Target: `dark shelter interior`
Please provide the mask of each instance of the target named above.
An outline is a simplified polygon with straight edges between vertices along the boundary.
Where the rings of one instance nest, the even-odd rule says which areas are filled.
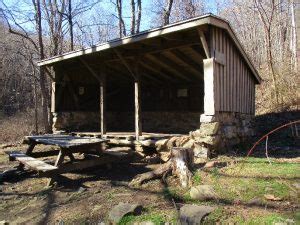
[[[143,132],[162,133],[186,133],[199,127],[199,118],[203,110],[204,91],[203,72],[203,60],[205,53],[202,47],[197,30],[193,29],[181,33],[173,33],[152,39],[146,39],[133,44],[129,44],[105,51],[97,52],[55,64],[55,112],[60,113],[70,113],[83,115],[84,121],[80,127],[69,128],[70,130],[91,131],[99,131],[100,121],[100,82],[105,83],[105,98],[106,132],[135,132],[135,82],[139,83],[140,103],[140,119]]]

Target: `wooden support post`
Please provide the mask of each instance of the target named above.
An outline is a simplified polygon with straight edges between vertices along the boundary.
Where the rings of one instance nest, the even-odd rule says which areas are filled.
[[[136,140],[139,140],[139,136],[143,135],[142,134],[141,125],[140,104],[140,82],[139,80],[135,80],[135,126]]]
[[[55,108],[56,104],[56,95],[55,97],[56,93],[56,82],[52,82],[51,95],[51,111],[53,114],[56,110],[56,106]]]
[[[207,59],[210,58],[210,54],[208,45],[204,34],[202,30],[200,29],[198,29],[198,33],[200,38],[200,40],[202,44],[202,46],[204,49],[206,56]]]
[[[138,68],[139,67],[139,63],[137,61],[135,69],[135,105],[135,128],[136,140],[139,140],[139,136],[143,135],[142,134],[141,114],[140,93],[140,78]]]
[[[103,137],[106,133],[106,106],[105,108],[106,100],[106,78],[105,74],[102,73],[101,75],[100,90],[100,121],[101,137]]]
[[[203,60],[204,66],[204,112],[205,115],[215,115],[215,74],[214,70],[215,70],[214,65],[215,63],[214,58],[209,58],[211,59],[207,59]]]

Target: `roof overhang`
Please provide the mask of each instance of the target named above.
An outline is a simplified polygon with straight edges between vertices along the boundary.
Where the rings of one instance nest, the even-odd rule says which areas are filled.
[[[239,50],[244,59],[248,65],[254,76],[257,83],[261,83],[261,79],[257,71],[241,45],[228,21],[211,14],[207,14],[202,16],[182,21],[157,28],[148,30],[134,35],[114,40],[89,47],[65,53],[61,55],[45,59],[37,62],[37,66],[50,66],[62,61],[82,56],[115,48],[117,47],[135,43],[148,39],[150,39],[172,33],[179,32],[190,29],[198,27],[205,25],[212,25],[226,30],[233,41]]]

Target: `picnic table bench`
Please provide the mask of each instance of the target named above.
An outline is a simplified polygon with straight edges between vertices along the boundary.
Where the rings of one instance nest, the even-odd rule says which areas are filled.
[[[116,156],[102,151],[101,144],[106,142],[105,139],[90,137],[81,137],[69,135],[58,135],[50,134],[48,135],[30,136],[26,136],[24,142],[28,144],[28,147],[25,153],[18,151],[14,151],[6,152],[9,156],[10,161],[16,160],[20,162],[19,169],[23,169],[25,165],[38,172],[38,176],[49,177],[50,179],[47,185],[51,185],[59,174],[77,170],[79,170],[95,166],[105,164],[111,161],[115,161]],[[59,150],[55,150],[34,152],[34,147],[38,144],[59,146]],[[76,160],[73,154],[75,153],[88,153],[96,156],[94,159]],[[54,166],[36,158],[51,156],[54,156],[57,155],[57,156]],[[70,163],[63,163],[66,155],[70,158]]]

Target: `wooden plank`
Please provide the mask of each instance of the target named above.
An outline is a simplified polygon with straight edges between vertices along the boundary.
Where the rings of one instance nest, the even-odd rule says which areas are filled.
[[[35,142],[35,143],[49,145],[53,145],[65,148],[80,147],[82,147],[92,145],[96,145],[105,142],[106,140],[98,138],[82,137],[73,136],[69,135],[54,135],[50,134],[48,135],[30,136],[26,136],[25,139],[28,139]]]
[[[120,163],[120,162],[128,160],[131,156],[130,154],[120,154],[120,156],[114,155],[116,154],[105,153],[104,155],[99,157],[95,156],[95,159],[93,159],[87,160],[87,159],[76,161],[72,163],[64,164],[62,164],[57,168],[50,171],[44,171],[46,172],[41,171],[39,172],[39,176],[52,176],[58,174],[66,173],[68,172],[82,170],[88,168],[94,167],[107,164],[110,163]]]
[[[207,59],[210,58],[210,54],[208,45],[204,34],[202,30],[198,28],[197,31],[198,29],[198,35],[199,33],[200,40],[202,44],[202,46],[204,49],[206,56]]]
[[[216,62],[224,66],[226,65],[226,59],[224,53],[222,53],[216,50],[215,53],[215,58]]]
[[[29,167],[34,170],[39,171],[43,171],[43,172],[51,170],[54,170],[58,168],[55,166],[53,166],[42,161],[26,155],[27,154],[23,154],[25,153],[15,151],[10,154],[10,159],[12,160],[16,160],[25,165]]]

